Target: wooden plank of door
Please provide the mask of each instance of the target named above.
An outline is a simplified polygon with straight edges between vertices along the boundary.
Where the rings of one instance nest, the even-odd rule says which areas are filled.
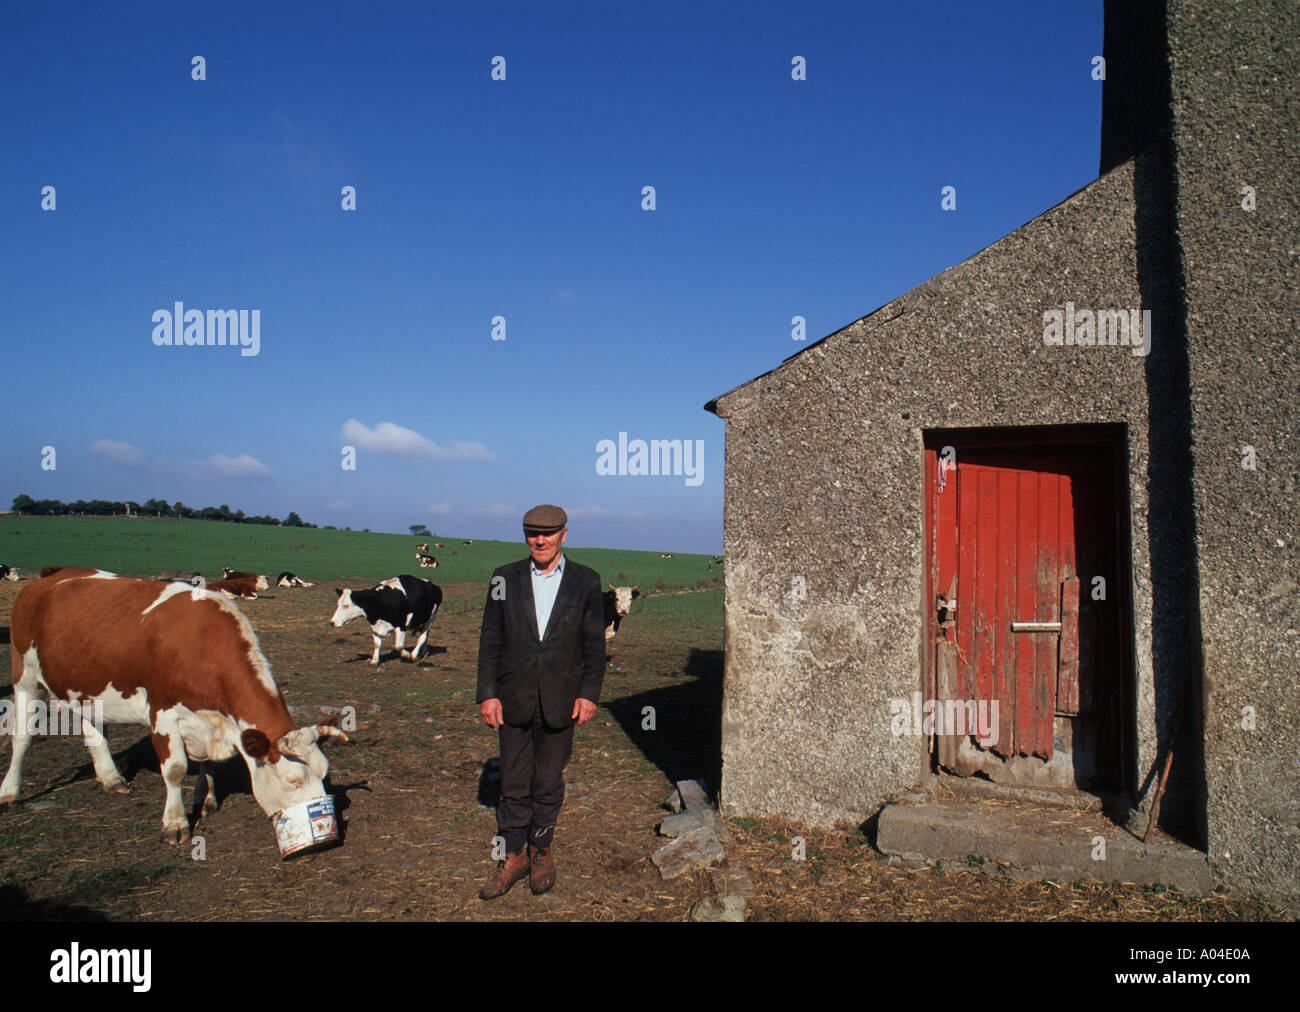
[[[1065,715],[1077,715],[1079,711],[1080,641],[1079,631],[1080,581],[1076,575],[1063,580],[1061,587],[1061,632],[1059,638],[1059,648],[1056,711]]]

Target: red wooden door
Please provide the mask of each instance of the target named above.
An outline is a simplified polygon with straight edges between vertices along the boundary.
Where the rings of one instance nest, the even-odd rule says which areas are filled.
[[[1000,446],[963,445],[953,437],[927,450],[930,577],[934,596],[932,694],[939,714],[946,699],[985,708],[996,727],[985,739],[955,734],[936,720],[935,745],[941,766],[963,774],[996,767],[1002,781],[1047,782],[1017,756],[1056,762],[1079,787],[1098,770],[1097,698],[1100,685],[1112,690],[1116,677],[1116,528],[1113,459],[1110,446],[1104,443]],[[1070,755],[1055,756],[1058,741],[1070,744]],[[1004,762],[993,762],[975,750],[992,752]]]

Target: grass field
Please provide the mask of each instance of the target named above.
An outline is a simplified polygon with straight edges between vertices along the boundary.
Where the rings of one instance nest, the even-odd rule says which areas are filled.
[[[83,565],[131,576],[150,576],[170,569],[198,571],[210,578],[219,577],[222,565],[270,576],[288,570],[309,581],[373,581],[404,573],[419,575],[439,583],[488,582],[494,568],[528,554],[522,539],[517,543],[479,540],[466,547],[462,538],[441,535],[436,538],[366,532],[248,525],[199,520],[111,517],[10,517],[0,519],[0,563],[17,567],[24,577],[36,575],[46,565]],[[657,552],[565,547],[565,554],[617,584],[641,584],[642,591],[694,589],[721,584],[721,566],[709,568],[710,556],[685,554],[662,560]],[[435,571],[419,570],[414,545],[428,541],[440,564]],[[444,541],[445,549],[433,549],[433,541]]]

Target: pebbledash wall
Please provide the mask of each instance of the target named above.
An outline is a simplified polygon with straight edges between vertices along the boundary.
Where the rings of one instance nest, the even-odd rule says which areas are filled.
[[[924,689],[925,572],[923,434],[932,429],[1118,424],[1126,427],[1136,733],[1131,825],[1143,828],[1185,677],[1193,688],[1160,821],[1206,853],[1216,880],[1236,892],[1258,894],[1293,909],[1300,905],[1300,593],[1296,562],[1297,261],[1300,256],[1300,195],[1293,171],[1300,142],[1300,4],[1246,0],[1233,4],[1107,2],[1101,177],[992,246],[706,405],[726,421],[725,538],[727,604],[721,800],[727,813],[785,816],[815,825],[863,821],[931,771],[924,738],[891,734],[890,701]],[[1148,356],[1122,346],[1045,345],[1044,312],[1069,304],[1085,309],[1150,309],[1153,334]]]

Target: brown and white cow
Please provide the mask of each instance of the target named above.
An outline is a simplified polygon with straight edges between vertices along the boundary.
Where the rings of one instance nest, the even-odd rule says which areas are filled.
[[[421,568],[436,568],[438,564],[437,558],[423,553],[417,552],[416,557]]]
[[[221,596],[184,584],[128,579],[98,570],[65,567],[52,576],[27,585],[14,603],[10,631],[15,713],[26,713],[28,702],[46,694],[56,699],[101,705],[105,723],[141,724],[149,729],[165,783],[166,799],[162,822],[162,838],[171,844],[187,841],[190,829],[180,793],[189,758],[203,763],[241,756],[248,766],[254,797],[267,815],[273,818],[286,807],[325,797],[328,761],[317,742],[328,735],[347,740],[342,731],[326,724],[296,728],[248,620]],[[105,739],[89,720],[82,720],[82,731],[98,779],[106,793],[128,792]],[[0,789],[0,809],[17,799],[21,791],[22,761],[30,742],[25,721],[15,719],[12,761]],[[216,807],[209,772],[203,771],[205,815]]]
[[[256,578],[250,575],[244,575],[225,579],[212,581],[207,584],[207,589],[224,594],[227,598],[232,600],[236,597],[250,599],[257,599],[256,589],[265,589],[264,577],[260,587]]]
[[[604,606],[605,636],[607,642],[614,638],[622,621],[629,614],[632,601],[639,596],[639,583],[631,587],[617,587],[607,581],[610,590],[603,594]]]
[[[255,580],[255,590],[266,590],[270,587],[266,576],[240,571],[233,570],[229,567],[223,567],[223,578],[227,580],[248,578]]]

